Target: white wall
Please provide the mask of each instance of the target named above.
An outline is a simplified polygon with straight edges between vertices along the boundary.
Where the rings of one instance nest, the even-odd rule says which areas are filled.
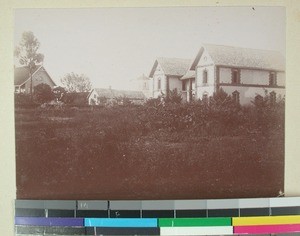
[[[34,92],[34,87],[42,83],[47,84],[53,89],[54,85],[55,85],[48,75],[45,71],[40,70],[35,73],[34,73],[32,81],[32,88]],[[25,91],[23,92],[30,93],[30,89],[31,85],[30,78],[25,84]]]
[[[218,82],[223,83],[231,83],[231,69],[229,68],[219,68],[219,77],[220,81]]]
[[[210,65],[214,64],[214,63],[210,56],[205,49],[198,63],[198,65],[204,66],[205,65]]]
[[[156,98],[161,95],[161,93],[167,94],[166,93],[166,76],[165,76],[163,71],[159,64],[154,73],[153,77],[153,81],[154,85],[153,92],[154,96],[152,97]],[[159,77],[161,81],[161,88],[159,91],[158,86],[158,81]]]
[[[279,88],[272,88],[252,87],[232,86],[223,86],[219,87],[222,88],[227,94],[232,95],[232,94],[234,91],[238,91],[240,94],[240,103],[241,105],[250,104],[252,100],[253,102],[255,97],[255,96],[260,95],[264,97],[265,96],[265,92],[266,90],[269,94],[270,93],[274,91],[276,94],[276,98],[277,98],[285,96],[285,89]]]
[[[285,72],[277,72],[277,85],[280,86],[285,86],[285,80],[286,80],[285,76]]]
[[[241,83],[248,84],[265,85],[269,85],[269,71],[256,70],[252,70],[242,69],[241,72]]]
[[[212,96],[215,90],[215,69],[214,65],[211,65],[207,66],[198,66],[196,69],[196,78],[197,94],[197,98],[195,99],[202,99],[203,93],[207,93],[209,95],[207,96]],[[207,73],[207,83],[205,84],[203,84],[203,73],[206,69]]]
[[[95,105],[98,105],[98,95],[96,91],[95,90],[91,90],[93,91],[91,92],[89,97],[88,98],[88,104],[91,105],[92,105],[92,98],[95,102]]]
[[[240,75],[240,82],[243,84],[268,85],[269,85],[269,71],[258,70],[242,69],[241,68]],[[224,68],[220,67],[219,69],[219,73],[220,83],[231,83],[231,68]],[[285,73],[283,72],[277,72],[277,85],[281,86],[285,86]]]
[[[177,89],[178,92],[181,92],[182,90],[182,81],[177,77],[169,77],[169,90],[171,91],[175,89]]]

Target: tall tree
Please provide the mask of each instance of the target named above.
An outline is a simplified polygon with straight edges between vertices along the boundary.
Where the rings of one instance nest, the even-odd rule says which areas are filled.
[[[33,84],[32,79],[33,81],[32,75],[34,71],[36,68],[36,66],[42,63],[44,59],[44,55],[40,53],[38,53],[38,50],[40,46],[40,42],[38,40],[31,31],[26,31],[24,32],[23,32],[21,40],[19,44],[20,45],[15,48],[14,54],[19,60],[20,64],[28,67],[29,71],[30,79],[30,90],[31,100],[33,97]]]
[[[65,87],[68,92],[86,92],[90,91],[92,86],[91,85],[90,79],[86,76],[82,74],[80,75],[76,74],[72,72],[65,75],[61,80],[61,82]]]

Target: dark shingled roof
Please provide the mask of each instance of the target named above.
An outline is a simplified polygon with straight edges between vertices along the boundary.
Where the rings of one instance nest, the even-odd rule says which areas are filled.
[[[109,99],[117,98],[121,97],[125,97],[131,99],[141,100],[146,99],[146,98],[142,91],[138,91],[122,90],[108,89],[98,88],[93,89],[98,93],[99,96],[108,98]]]
[[[192,70],[199,61],[203,52],[203,48],[206,49],[215,64],[216,65],[220,65],[233,67],[237,67],[257,69],[272,70],[281,71],[285,71],[285,60],[284,56],[280,53],[276,51],[255,49],[236,47],[220,45],[203,44],[191,67]]]
[[[150,73],[149,77],[153,77],[153,75],[158,64],[161,66],[163,71],[164,71],[165,75],[172,76],[183,76],[187,71],[190,65],[191,61],[190,59],[170,58],[166,58],[160,57],[159,59],[158,57],[154,64]]]
[[[16,67],[14,70],[14,85],[22,85],[25,81],[29,79],[30,74],[29,73],[29,68],[26,66],[22,67]],[[41,66],[36,66],[36,67],[33,73],[39,69],[40,67]]]

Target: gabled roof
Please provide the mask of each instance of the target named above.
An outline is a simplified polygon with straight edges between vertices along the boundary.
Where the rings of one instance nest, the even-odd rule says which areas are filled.
[[[146,99],[146,98],[142,91],[137,91],[123,90],[107,89],[99,88],[95,88],[96,93],[101,97],[106,97],[104,98],[112,99],[116,98],[125,97],[131,99],[142,99],[140,100]]]
[[[30,72],[28,66],[24,66],[22,67],[15,67],[14,70],[14,85],[19,85],[17,86],[24,84],[29,78],[30,80]],[[54,81],[52,79],[46,71],[42,65],[38,65],[34,68],[33,73],[33,74],[42,69],[43,68],[45,72],[46,72],[50,79],[53,83],[55,85]]]
[[[195,78],[196,74],[195,76],[195,70],[188,70],[186,74],[179,79],[183,80],[186,79]]]
[[[206,50],[210,56],[215,65],[235,67],[259,69],[269,70],[284,71],[285,69],[285,60],[284,56],[280,53],[276,51],[255,49],[236,47],[220,45],[203,44],[190,68],[194,70],[199,61],[204,50]]]
[[[189,59],[171,58],[167,58],[159,57],[161,58],[157,58],[151,70],[149,77],[153,77],[154,73],[156,69],[157,65],[160,65],[165,75],[172,76],[183,76],[187,71],[190,65],[191,60]]]
[[[96,88],[94,89],[89,93],[91,94],[93,90],[100,96],[103,97],[110,98],[114,98],[113,94],[111,90],[111,89]]]
[[[29,72],[29,68],[26,66],[22,66],[24,67],[18,67],[14,68],[14,85],[22,85],[25,81],[29,79],[30,74]],[[33,73],[40,69],[41,66],[37,66],[34,70],[34,72]]]

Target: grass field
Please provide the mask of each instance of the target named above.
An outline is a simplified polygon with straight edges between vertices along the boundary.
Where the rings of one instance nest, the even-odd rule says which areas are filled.
[[[222,111],[221,119],[213,113],[198,111],[193,107],[178,106],[161,109],[152,107],[118,107],[93,109],[89,108],[71,108],[60,110],[44,110],[39,108],[23,109],[16,108],[15,116],[16,130],[17,198],[22,199],[176,199],[264,197],[277,196],[284,184],[284,109],[281,117],[269,115],[256,119],[250,111]]]

